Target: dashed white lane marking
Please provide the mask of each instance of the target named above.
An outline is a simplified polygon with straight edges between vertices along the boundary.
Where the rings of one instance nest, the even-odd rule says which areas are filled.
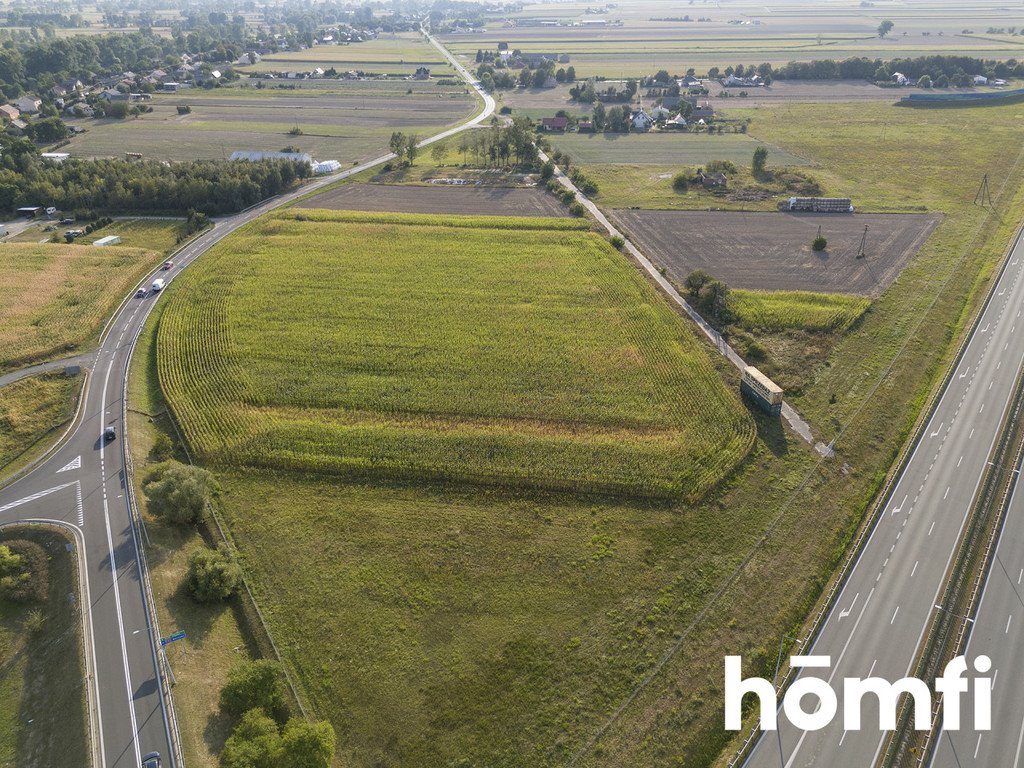
[[[76,491],[77,517],[79,527],[84,527],[84,509],[82,496],[81,485],[79,481],[75,481]]]
[[[1008,633],[1012,619],[1012,614],[1008,616],[1008,617],[1006,625],[1004,632],[1004,634],[1008,634]]]
[[[944,501],[948,496],[948,494],[950,490],[950,486],[947,486],[947,488],[944,494],[943,499]]]
[[[894,622],[899,610],[899,606],[897,606],[895,610],[891,620],[890,619],[890,624],[891,626]]]
[[[36,500],[42,498],[58,491],[76,484],[78,481],[73,481],[46,489],[0,506],[0,512],[8,510]]]
[[[911,576],[912,577],[915,575],[917,567],[918,567],[919,561],[915,561],[914,565],[912,569]]]
[[[983,734],[979,734],[975,750],[974,751],[973,759],[976,760],[979,752],[981,739]]]
[[[963,456],[961,456],[958,460],[956,467],[959,468],[962,462],[963,458]]]
[[[971,439],[973,436],[975,429],[974,431],[973,427],[969,435],[968,439]]]
[[[1020,585],[1022,580],[1023,578],[1024,580],[1024,569],[1021,569],[1018,579],[1018,580],[1017,584]]]
[[[927,535],[930,536],[934,528],[935,523],[934,519],[929,528],[929,530]]]
[[[79,455],[59,469],[58,468],[57,473],[78,469],[81,467],[81,455]]]
[[[986,404],[982,403],[979,409],[979,414],[983,412],[985,405]]]

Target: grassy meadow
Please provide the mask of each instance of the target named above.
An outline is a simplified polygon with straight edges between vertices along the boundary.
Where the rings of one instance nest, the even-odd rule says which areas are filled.
[[[76,557],[64,549],[68,540],[64,535],[37,529],[12,527],[0,531],[0,545],[11,539],[26,539],[42,546],[49,556],[49,590],[44,603],[15,603],[0,599],[0,765],[22,768],[48,768],[59,765],[88,765],[90,754],[80,616],[77,602],[68,601],[68,594],[78,595]]]
[[[581,165],[674,165],[699,166],[716,159],[730,161],[738,165],[750,163],[754,150],[764,144],[748,135],[732,133],[720,134],[655,132],[622,134],[606,133],[587,134],[571,133],[549,135],[552,146],[570,155],[574,162]],[[770,156],[778,165],[805,165],[807,161],[798,156],[767,144]]]
[[[0,283],[0,371],[79,352],[96,338],[110,314],[132,287],[163,258],[163,252],[152,247],[161,245],[161,237],[151,232],[154,242],[145,248],[123,246],[95,247],[78,244],[5,244],[0,250],[0,273],[5,277]],[[111,232],[129,228],[127,224],[116,224],[109,228]]]
[[[732,290],[729,296],[729,309],[736,323],[749,329],[761,329],[771,331],[791,329],[838,332],[846,331],[867,309],[871,303],[869,298],[845,294],[832,294],[798,291],[783,291],[771,292],[740,290]]]
[[[81,376],[67,377],[61,373],[29,377],[0,388],[0,478],[7,475],[35,453],[35,449],[40,440],[49,435],[73,417],[82,383]]]
[[[206,460],[360,477],[433,478],[512,486],[619,492],[631,495],[697,498],[721,480],[750,449],[754,426],[735,396],[725,390],[685,326],[623,258],[577,219],[407,216],[302,211],[271,216],[214,250],[170,288],[175,300],[160,321],[159,377],[192,448]]]
[[[416,32],[384,33],[380,37],[363,42],[339,45],[319,45],[300,51],[288,51],[266,55],[256,64],[237,67],[240,73],[252,72],[305,71],[318,66],[325,69],[333,67],[338,71],[358,70],[374,74],[413,75],[417,67],[426,66],[430,68],[434,77],[455,76],[454,71],[437,49]]]

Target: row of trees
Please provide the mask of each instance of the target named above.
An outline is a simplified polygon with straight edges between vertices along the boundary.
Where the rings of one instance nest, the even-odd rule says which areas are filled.
[[[294,161],[272,160],[254,162],[198,161],[166,165],[155,161],[130,163],[120,160],[68,160],[60,164],[42,160],[27,141],[22,141],[33,150],[12,154],[4,151],[0,163],[0,210],[11,210],[24,205],[52,205],[65,211],[184,213],[196,209],[208,214],[236,212],[289,189],[299,180],[311,176],[309,164]]]
[[[457,139],[456,150],[463,155],[463,162],[467,163],[470,156],[479,164],[490,167],[513,165],[520,167],[535,167],[538,157],[533,125],[528,118],[516,116],[509,125],[495,124],[484,130],[462,132]],[[436,149],[439,159],[442,147]]]

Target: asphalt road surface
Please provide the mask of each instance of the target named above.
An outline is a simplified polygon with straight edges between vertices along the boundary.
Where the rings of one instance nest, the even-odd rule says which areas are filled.
[[[145,589],[141,579],[140,544],[131,515],[125,482],[124,385],[132,345],[158,295],[149,290],[144,298],[128,298],[110,324],[97,352],[79,420],[62,444],[31,471],[0,491],[0,524],[30,520],[50,520],[82,533],[88,601],[86,652],[95,674],[88,684],[98,731],[95,735],[102,767],[139,768],[142,754],[159,750],[167,767],[176,765],[170,745],[173,724],[163,704],[163,679],[158,672],[157,642],[147,609]],[[175,268],[149,276],[143,284],[149,286],[157,274],[169,283],[198,256],[242,225],[310,191],[393,159],[389,154],[349,170],[320,179],[288,195],[275,198],[245,212],[217,221],[213,228],[191,242],[174,256]],[[485,105],[473,120],[421,142],[426,145],[482,122],[494,112],[494,99],[478,90]],[[114,426],[118,438],[108,443],[101,438],[105,427]],[[468,73],[454,60],[454,67],[469,79]]]
[[[974,729],[972,717],[962,715],[961,728],[958,732],[941,731],[931,764],[933,768],[987,768],[997,766],[1008,768],[1020,767],[1024,740],[1024,709],[1021,705],[1021,692],[1024,688],[1024,667],[1021,657],[1024,646],[1024,491],[1018,482],[1014,489],[988,577],[965,652],[968,661],[985,654],[992,660],[992,668],[988,674],[993,678],[991,731],[981,732]]]
[[[873,696],[865,697],[860,731],[844,731],[841,683],[844,677],[880,677],[891,682],[910,675],[912,664],[939,595],[940,589],[1009,403],[1024,356],[1024,279],[1024,246],[1018,241],[992,292],[990,300],[958,366],[904,472],[812,647],[793,652],[831,656],[830,668],[812,673],[830,681],[839,694],[839,711],[830,725],[819,731],[798,731],[779,713],[780,731],[762,735],[746,765],[750,768],[806,767],[867,768],[875,764],[886,735],[878,729],[878,707]],[[1020,717],[1020,707],[1005,700],[994,718]],[[1013,682],[998,681],[1005,691]],[[997,761],[977,765],[1010,765]],[[1024,611],[1017,610],[1019,620],[1024,623]]]

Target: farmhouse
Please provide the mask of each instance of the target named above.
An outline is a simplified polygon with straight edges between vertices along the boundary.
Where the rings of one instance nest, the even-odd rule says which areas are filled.
[[[988,84],[988,78],[982,75],[975,75],[973,78],[973,84],[976,86],[983,86]]]
[[[580,132],[593,132],[593,125],[592,121],[588,120],[580,120],[577,124],[577,130]]]
[[[9,134],[17,136],[23,135],[28,128],[28,124],[22,120],[18,119],[13,119],[8,125],[6,130]]]
[[[666,128],[675,129],[685,129],[688,123],[682,113],[680,113],[666,123]]]
[[[11,121],[18,119],[20,116],[20,111],[15,107],[11,105],[0,105],[0,119]]]
[[[714,117],[714,111],[710,102],[706,100],[699,101],[698,99],[688,97],[686,100],[691,106],[690,118],[692,121],[703,120],[707,121]]]
[[[29,114],[33,114],[38,112],[41,106],[41,100],[35,97],[29,96],[22,96],[12,102],[20,111],[22,113]]]
[[[635,111],[634,111],[631,117],[631,124],[634,130],[641,131],[646,131],[650,129],[654,122],[650,115],[641,108]]]
[[[695,85],[701,85],[701,80],[692,75],[687,74],[682,78],[678,81],[680,88],[688,88]]]
[[[542,119],[542,128],[546,131],[558,131],[565,132],[568,126],[568,118],[563,116],[564,117],[546,117]]]
[[[669,109],[662,105],[663,106],[656,106],[650,110],[649,116],[655,120],[667,119],[671,114]]]

